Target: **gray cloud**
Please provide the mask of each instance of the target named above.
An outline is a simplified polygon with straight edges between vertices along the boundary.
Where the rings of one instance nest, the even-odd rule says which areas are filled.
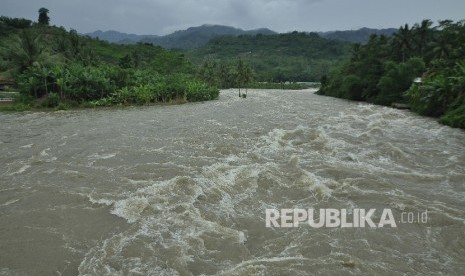
[[[204,24],[223,24],[248,29],[267,27],[276,31],[283,32],[296,30],[303,31],[325,31],[330,30],[353,29],[363,27],[398,27],[406,22],[412,24],[426,18],[436,21],[440,19],[448,19],[459,20],[464,19],[465,1],[461,0],[393,0],[387,1],[373,0],[215,0],[1,0],[1,15],[30,18],[36,20],[39,7],[45,7],[49,9],[52,24],[64,26],[68,28],[74,28],[81,32],[90,32],[98,29],[105,30],[115,30],[132,33],[143,34],[165,34],[192,26],[196,26]]]

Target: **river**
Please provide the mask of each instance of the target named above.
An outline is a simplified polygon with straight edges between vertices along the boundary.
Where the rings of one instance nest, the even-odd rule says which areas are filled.
[[[224,90],[217,101],[170,106],[156,106],[47,112],[0,113],[0,275],[349,275],[465,275],[465,131],[438,124],[435,120],[419,116],[407,111],[315,95],[312,91],[249,90],[247,99],[238,98],[236,90]],[[397,224],[383,227],[313,227],[303,221],[298,227],[266,227],[266,210],[296,209],[335,210],[377,209],[372,220],[379,221],[380,210],[390,209]]]

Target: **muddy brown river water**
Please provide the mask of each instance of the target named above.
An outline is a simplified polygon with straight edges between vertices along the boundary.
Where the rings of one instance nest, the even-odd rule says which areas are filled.
[[[175,106],[158,106],[50,112],[0,113],[0,275],[427,275],[465,275],[465,131],[438,124],[435,120],[418,116],[406,111],[314,95],[312,90],[294,91],[250,90],[246,99],[239,98],[236,90],[224,90],[216,101]],[[292,228],[266,227],[265,209],[296,209],[326,209],[349,210],[362,209],[391,210],[397,227],[313,227],[304,223]],[[377,210],[372,219],[378,221],[380,214]],[[417,219],[427,211],[427,220]]]

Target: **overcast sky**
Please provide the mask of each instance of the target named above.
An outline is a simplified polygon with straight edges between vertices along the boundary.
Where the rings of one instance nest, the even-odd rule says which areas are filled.
[[[51,24],[75,29],[81,33],[91,32],[97,30],[115,30],[123,32],[139,34],[155,34],[162,35],[193,26],[198,26],[204,24],[218,24],[250,29],[265,27],[278,32],[301,31],[321,31],[357,29],[363,27],[381,28],[398,27],[405,23],[413,24],[427,18],[436,21],[442,19],[460,20],[465,19],[465,0],[0,0],[0,15],[12,17],[23,17],[37,21],[39,7],[47,7],[50,11]]]

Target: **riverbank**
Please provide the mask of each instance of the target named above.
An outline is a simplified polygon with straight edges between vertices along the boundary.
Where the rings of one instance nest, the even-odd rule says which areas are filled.
[[[174,76],[170,77],[160,77],[156,80],[152,80],[142,84],[134,84],[131,86],[125,86],[113,92],[97,93],[100,97],[96,95],[90,98],[86,96],[86,93],[77,93],[69,91],[66,93],[60,93],[50,92],[39,98],[33,97],[24,91],[15,98],[13,102],[6,103],[0,106],[0,111],[16,111],[39,110],[63,110],[85,108],[89,108],[119,106],[163,105],[183,104],[188,102],[205,101],[217,99],[219,94],[219,89],[207,85],[190,77],[183,76]],[[167,80],[175,80],[175,82],[170,82]],[[84,89],[82,86],[77,89]]]
[[[367,44],[354,46],[351,58],[344,64],[332,70],[330,74],[322,79],[322,86],[318,94],[358,101],[362,101],[387,106],[396,103],[408,104],[412,111],[421,115],[439,118],[439,122],[454,127],[465,129],[465,52],[463,46],[465,42],[465,21],[452,22],[448,20],[440,21],[438,26],[432,27],[433,22],[429,20],[424,20],[419,24],[415,24],[411,29],[407,24],[391,37],[379,36],[372,36]]]
[[[136,100],[128,101],[122,101],[111,97],[98,100],[79,103],[75,101],[56,99],[56,94],[54,95],[55,99],[50,99],[49,97],[44,97],[40,99],[35,99],[30,98],[24,99],[21,97],[16,97],[16,101],[0,104],[0,112],[42,111],[72,110],[105,107],[118,107],[143,106],[178,105],[198,101],[197,99],[204,100],[214,100],[218,98],[219,90],[214,88],[203,87],[207,96],[197,98],[193,101],[189,101],[187,97],[170,98],[168,101],[164,102],[150,100],[145,102]],[[255,83],[246,88],[241,88],[242,91],[255,89],[266,90],[274,90],[278,89],[283,90],[310,90],[314,92],[318,91],[319,83],[309,83]],[[232,88],[238,90],[240,88]],[[137,98],[136,94],[133,98]],[[118,93],[113,94],[118,96]]]
[[[162,102],[153,102],[141,104],[124,104],[120,103],[111,105],[100,105],[95,103],[89,102],[85,102],[80,104],[75,102],[65,101],[59,102],[57,106],[53,107],[43,106],[40,100],[38,100],[26,103],[20,102],[11,102],[0,104],[0,112],[22,112],[26,111],[43,112],[47,112],[71,110],[99,109],[108,108],[122,108],[142,106],[163,106],[180,105],[189,103],[190,102],[183,98],[176,99],[172,99],[169,101],[164,103]]]

